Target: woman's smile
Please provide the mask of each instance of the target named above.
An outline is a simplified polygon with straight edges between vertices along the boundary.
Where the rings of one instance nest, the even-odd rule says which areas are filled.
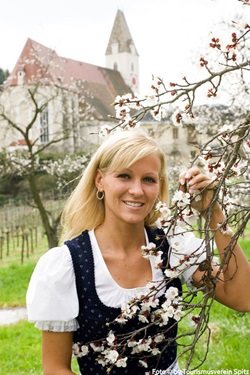
[[[145,204],[144,203],[136,202],[128,201],[124,201],[124,203],[128,206],[133,207],[137,207],[135,208],[139,207],[141,207]]]

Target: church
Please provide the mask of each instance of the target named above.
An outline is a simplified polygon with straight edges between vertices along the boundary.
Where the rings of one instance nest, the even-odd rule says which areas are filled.
[[[7,123],[0,125],[5,131],[3,148],[11,145],[23,147],[25,143],[21,130],[30,126],[29,139],[39,147],[51,143],[50,149],[57,149],[59,145],[66,151],[75,152],[83,147],[88,149],[92,144],[97,142],[97,135],[102,125],[113,123],[112,116],[116,115],[112,104],[116,96],[139,91],[139,57],[128,26],[122,11],[118,9],[106,50],[106,67],[102,67],[59,56],[55,51],[33,40],[28,39],[13,70],[4,85],[4,89],[0,100],[5,112],[5,117],[10,119],[12,123],[18,124],[20,131],[14,126],[8,127]]]
[[[127,93],[139,93],[139,55],[132,37],[123,12],[118,9],[106,49],[106,67],[102,67],[60,56],[53,50],[33,40],[28,39],[12,72],[5,82],[3,91],[0,97],[0,103],[4,111],[1,121],[1,148],[12,150],[19,148],[27,148],[29,143],[34,148],[48,150],[52,152],[61,151],[69,153],[74,153],[81,150],[91,151],[94,145],[100,143],[99,131],[102,126],[113,126],[117,124],[114,119],[115,111],[112,105],[117,95],[123,95]],[[187,161],[190,156],[190,147],[180,147],[183,143],[187,144],[188,138],[187,130],[181,132],[165,123],[157,123],[151,119],[144,119],[142,125],[159,140],[161,145],[168,155],[171,164],[175,164],[182,157]]]

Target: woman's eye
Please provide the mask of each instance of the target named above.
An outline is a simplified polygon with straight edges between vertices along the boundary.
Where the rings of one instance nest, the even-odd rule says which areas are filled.
[[[118,175],[118,178],[125,179],[130,179],[130,176],[129,175],[125,173],[122,173]]]
[[[144,181],[150,183],[155,183],[156,181],[154,178],[150,177],[146,177],[145,176]]]

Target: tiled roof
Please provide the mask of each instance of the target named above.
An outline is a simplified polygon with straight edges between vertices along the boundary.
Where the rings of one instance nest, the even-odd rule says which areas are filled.
[[[40,82],[44,84],[53,84],[59,87],[63,87],[67,89],[77,87],[71,83],[76,81],[83,91],[84,98],[93,108],[96,119],[107,120],[107,115],[114,115],[114,109],[111,105],[117,95],[122,95],[132,91],[125,83],[120,73],[117,71],[78,61],[58,56],[55,51],[33,40],[28,39],[16,64],[5,85],[8,86],[14,86],[18,84],[18,73],[24,71],[23,84],[32,84]]]
[[[130,46],[133,45],[137,55],[139,55],[138,54],[128,26],[124,15],[122,11],[118,9],[117,13],[113,27],[111,33],[108,45],[106,51],[105,55],[110,55],[112,52],[112,44],[114,43],[118,43],[119,45],[118,50],[119,48],[119,53],[126,52],[131,53]]]
[[[14,147],[19,146],[27,146],[27,143],[25,139],[22,139],[14,141],[9,145]],[[33,142],[31,141],[30,141],[31,143]]]

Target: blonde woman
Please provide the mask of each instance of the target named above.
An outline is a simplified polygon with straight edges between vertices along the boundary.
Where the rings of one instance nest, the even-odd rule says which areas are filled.
[[[73,374],[71,367],[72,345],[78,358],[79,368],[82,375],[104,375],[108,371],[113,374],[145,375],[155,373],[157,369],[163,373],[181,374],[176,359],[176,351],[177,317],[172,317],[163,324],[147,324],[134,313],[120,324],[121,313],[128,302],[139,295],[148,295],[153,285],[161,285],[164,275],[163,267],[156,267],[153,258],[142,257],[141,246],[146,247],[153,243],[160,246],[163,266],[171,265],[168,239],[158,241],[161,232],[154,227],[158,216],[155,206],[158,201],[168,203],[168,188],[165,155],[154,140],[141,132],[133,130],[118,132],[108,137],[97,150],[68,201],[62,215],[63,237],[64,244],[47,252],[39,261],[32,276],[27,294],[27,304],[29,321],[35,321],[38,328],[42,330],[42,349],[44,375],[62,375]],[[235,244],[234,254],[216,286],[214,298],[231,308],[241,311],[250,311],[250,270],[248,262],[239,246]],[[185,254],[190,255],[194,250],[199,248],[199,254],[194,265],[190,266],[182,273],[181,278],[175,277],[167,282],[164,288],[159,288],[154,300],[160,303],[156,306],[150,306],[152,315],[169,298],[181,299],[181,283],[201,284],[202,272],[198,270],[198,265],[205,257],[202,241],[191,234],[185,233]],[[198,168],[192,168],[180,175],[179,182],[184,187],[188,181],[190,191],[203,190],[202,199],[195,203],[195,208],[202,213],[211,202],[211,191],[203,189],[212,182]],[[214,229],[226,218],[217,202],[210,218],[210,227]],[[218,249],[221,254],[230,241],[231,235],[216,231],[215,237]],[[149,347],[135,350],[134,345],[140,343],[143,338]],[[124,340],[130,332],[137,332],[132,339]],[[213,273],[216,274],[219,266],[213,265]],[[118,337],[123,340],[118,348]],[[230,281],[224,283],[223,278]]]

